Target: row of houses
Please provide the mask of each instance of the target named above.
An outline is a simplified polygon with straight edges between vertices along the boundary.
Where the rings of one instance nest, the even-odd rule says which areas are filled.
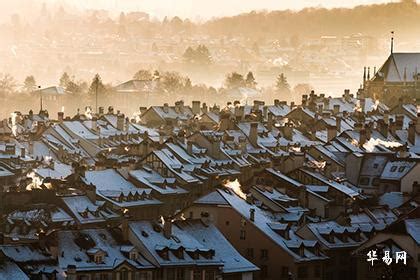
[[[72,117],[59,113],[56,119],[51,118],[46,110],[24,114],[17,112],[9,119],[2,122],[0,132],[0,178],[2,187],[0,193],[0,276],[18,275],[24,279],[329,279],[370,279],[390,273],[414,280],[419,275],[418,262],[418,196],[420,160],[420,121],[417,107],[412,104],[400,104],[392,109],[371,98],[357,99],[346,90],[342,97],[333,98],[312,93],[303,96],[301,105],[275,100],[271,106],[257,100],[251,105],[242,105],[236,101],[222,108],[195,101],[191,107],[178,100],[173,107],[167,104],[142,109],[139,116],[131,119],[110,107],[94,113],[89,109]],[[407,253],[406,265],[370,266],[366,254],[373,250],[382,255],[386,248]]]

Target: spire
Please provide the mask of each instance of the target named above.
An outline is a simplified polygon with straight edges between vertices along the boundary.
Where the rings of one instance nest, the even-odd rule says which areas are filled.
[[[365,82],[366,80],[366,67],[364,67],[363,81]]]
[[[374,77],[376,74],[376,66],[374,66],[373,75]]]
[[[393,50],[394,36],[394,31],[391,31],[391,54],[393,54]]]
[[[405,66],[404,71],[404,73],[403,78],[405,82],[407,79],[407,69]]]
[[[368,67],[367,78],[367,80],[370,80],[370,67]]]

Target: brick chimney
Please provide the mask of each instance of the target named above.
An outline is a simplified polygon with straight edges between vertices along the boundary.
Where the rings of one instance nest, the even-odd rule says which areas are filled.
[[[334,104],[333,107],[333,114],[335,115],[339,114],[340,110],[340,105],[338,104]]]
[[[327,126],[327,142],[329,142],[333,140],[337,135],[337,128],[334,126],[329,126],[331,125]]]
[[[193,153],[193,143],[191,141],[187,141],[187,150],[188,154],[192,155]]]
[[[124,122],[125,118],[124,114],[118,114],[117,117],[117,129],[121,131],[125,130],[124,129]]]
[[[364,128],[362,128],[359,133],[360,134],[359,139],[359,146],[363,146],[366,142],[367,140],[366,129]]]
[[[291,123],[286,123],[282,128],[283,132],[282,130],[284,137],[288,140],[292,140],[293,136],[293,124]]]
[[[170,218],[165,218],[164,221],[163,229],[163,233],[165,237],[165,238],[169,239],[172,235],[172,219]]]
[[[270,113],[268,113],[267,120],[267,128],[270,132],[272,130],[273,124],[273,115],[270,111]]]
[[[208,112],[208,108],[205,102],[204,104],[203,102],[202,107],[202,113],[207,113]]]
[[[164,103],[163,109],[164,113],[168,113],[169,111],[169,107],[168,103]]]
[[[342,121],[341,117],[337,116],[335,117],[336,119],[336,128],[338,132],[341,132],[341,121]]]
[[[61,122],[59,123],[63,122],[64,118],[64,112],[58,112],[57,114],[57,118],[58,122]]]
[[[250,126],[249,139],[252,145],[257,146],[258,138],[258,123],[256,122],[254,122],[250,124]]]
[[[194,115],[199,115],[201,113],[200,110],[201,112],[200,107],[200,101],[192,101],[192,111]]]

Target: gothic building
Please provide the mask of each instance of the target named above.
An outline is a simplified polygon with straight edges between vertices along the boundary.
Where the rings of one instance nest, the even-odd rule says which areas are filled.
[[[369,97],[380,100],[389,106],[392,107],[401,102],[409,103],[414,102],[418,104],[420,103],[420,53],[394,53],[391,48],[391,54],[377,72],[375,67],[371,78],[370,71],[370,67],[364,68],[363,85],[359,92],[359,97]]]

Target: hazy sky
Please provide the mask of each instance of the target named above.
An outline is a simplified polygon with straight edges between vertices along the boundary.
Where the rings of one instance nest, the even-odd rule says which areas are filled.
[[[301,9],[305,7],[321,6],[326,7],[342,7],[340,6],[350,7],[362,4],[382,3],[387,2],[394,2],[389,0],[72,0],[71,2],[81,8],[102,7],[114,10],[142,10],[147,12],[154,16],[161,17],[165,15],[178,15],[182,17],[196,18],[197,17],[208,18],[213,16],[232,15],[253,10],[258,10],[265,9],[269,10],[290,9]]]
[[[22,13],[29,16],[38,9],[40,4],[45,2],[47,5],[56,7],[64,3],[64,6],[70,5],[76,7],[80,10],[85,9],[104,9],[111,10],[117,13],[121,11],[144,11],[155,17],[162,18],[165,16],[173,16],[177,15],[183,18],[189,18],[195,20],[200,19],[206,19],[217,16],[235,15],[241,13],[253,10],[273,10],[290,9],[297,10],[306,7],[315,7],[319,6],[326,7],[352,7],[357,5],[377,3],[394,2],[398,0],[295,0],[0,0],[0,21],[4,20],[14,13]]]

